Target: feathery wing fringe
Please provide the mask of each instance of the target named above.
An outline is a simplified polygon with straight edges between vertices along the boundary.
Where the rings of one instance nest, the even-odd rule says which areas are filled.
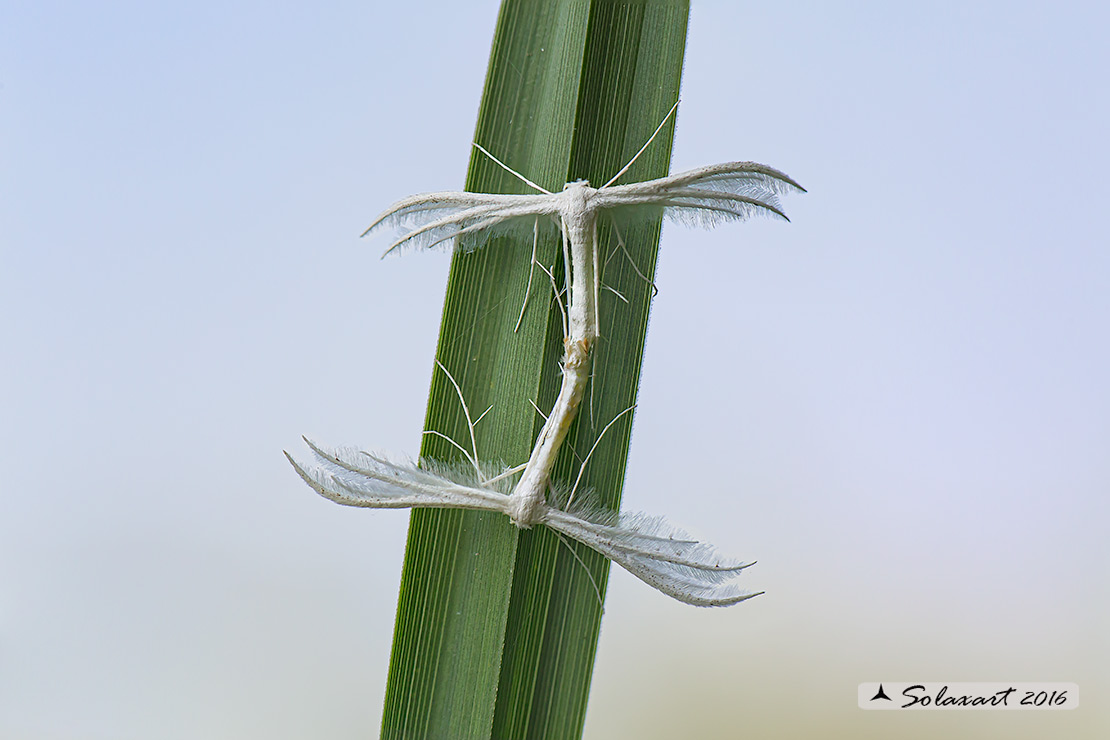
[[[597,191],[596,208],[612,209],[630,206],[662,208],[666,216],[692,226],[712,227],[726,220],[743,220],[753,215],[771,215],[787,220],[778,196],[792,192],[806,192],[793,179],[773,168],[753,162],[731,162],[704,167],[650,181],[610,187]]]
[[[461,237],[460,246],[468,250],[482,246],[491,236],[502,235],[505,231],[532,229],[535,217],[549,217],[557,215],[557,205],[549,195],[515,195],[456,192],[441,192],[412,196],[396,203],[376,218],[363,234],[365,236],[382,227],[392,228],[402,232],[401,237],[392,243],[385,254],[402,247],[429,248]]]
[[[662,518],[639,514],[600,512],[576,508],[569,512],[550,506],[543,521],[545,525],[562,534],[583,543],[615,562],[652,587],[684,603],[699,606],[726,606],[758,595],[740,588],[732,581],[750,564],[724,558],[709,545],[688,539],[684,532],[670,525]]]
[[[439,508],[468,508],[505,513],[507,497],[500,488],[482,488],[475,484],[475,473],[457,466],[431,464],[428,469],[422,469],[410,461],[397,463],[367,452],[350,448],[326,449],[305,438],[306,443],[314,454],[314,460],[308,463],[299,462],[286,451],[286,456],[302,479],[322,496],[343,505],[376,508],[434,507]]]
[[[776,169],[753,162],[731,162],[704,167],[658,179],[631,184],[589,189],[589,209],[610,210],[625,208],[661,208],[665,215],[688,225],[711,227],[728,220],[743,220],[753,215],[764,214],[786,219],[778,196],[791,192],[806,192],[794,180]],[[428,248],[454,240],[463,249],[476,249],[492,236],[503,235],[506,231],[531,229],[536,220],[555,224],[566,201],[561,193],[517,195],[456,192],[441,192],[412,196],[396,203],[374,220],[363,236],[385,226],[400,230],[403,234],[387,248],[386,255],[401,247]],[[588,186],[584,181],[567,187]]]
[[[712,185],[715,189],[742,194],[749,194],[767,191],[776,194],[784,194],[792,192],[806,192],[804,188],[783,172],[771,167],[753,162],[730,162],[705,166],[646,182],[662,188],[683,187],[693,185]],[[618,186],[607,189],[607,192],[616,191],[622,188],[634,188],[638,185],[647,183],[634,183],[629,185]]]
[[[749,565],[720,557],[710,546],[690,540],[682,531],[669,526],[663,519],[639,514],[620,514],[596,507],[577,505],[565,510],[548,504],[541,519],[544,525],[599,552],[654,588],[685,603],[701,606],[726,606],[757,595],[743,591],[730,581]],[[343,505],[376,508],[430,507],[439,508],[466,508],[507,514],[510,484],[504,479],[493,485],[479,481],[472,467],[423,461],[424,469],[411,462],[393,462],[376,454],[349,448],[327,449],[305,438],[314,458],[306,464],[285,453],[295,470],[306,483],[324,497]]]

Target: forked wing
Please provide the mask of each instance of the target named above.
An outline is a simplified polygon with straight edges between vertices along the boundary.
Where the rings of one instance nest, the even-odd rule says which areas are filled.
[[[545,222],[559,213],[555,196],[549,194],[523,195],[491,194],[460,192],[440,192],[412,196],[394,204],[374,220],[363,236],[383,227],[401,230],[402,235],[387,248],[386,254],[403,247],[428,248],[453,240],[464,249],[472,249],[482,245],[488,238],[516,229],[531,230],[537,218]]]
[[[548,505],[542,524],[591,548],[625,568],[652,587],[680,601],[697,606],[727,606],[758,595],[740,588],[732,581],[749,564],[723,558],[711,546],[691,540],[685,533],[667,524],[663,519],[637,514],[623,514],[577,507],[568,512]],[[426,463],[424,469],[411,462],[394,462],[376,454],[351,448],[328,449],[304,439],[312,453],[312,459],[304,463],[285,453],[299,476],[320,495],[342,505],[373,508],[465,508],[508,514],[506,482],[499,486],[480,484],[472,467]]]
[[[650,181],[604,188],[597,191],[594,202],[599,209],[613,209],[623,207],[661,208],[665,215],[685,223],[710,227],[727,220],[743,220],[753,215],[763,214],[786,219],[779,198],[782,194],[806,191],[787,175],[768,166],[752,162],[731,162],[704,167]]]
[[[286,456],[302,479],[319,494],[337,503],[350,506],[377,508],[431,507],[438,508],[469,508],[505,513],[507,497],[504,492],[482,487],[476,482],[473,470],[443,465],[422,469],[412,462],[394,462],[375,454],[351,448],[327,449],[305,438],[313,456],[309,462],[301,462],[286,452]]]
[[[732,581],[749,564],[722,558],[711,546],[691,540],[684,532],[673,527],[660,518],[637,514],[598,513],[580,510],[571,513],[549,506],[543,523],[552,529],[590,547],[621,566],[652,587],[684,603],[699,606],[728,606],[758,595],[742,589]]]

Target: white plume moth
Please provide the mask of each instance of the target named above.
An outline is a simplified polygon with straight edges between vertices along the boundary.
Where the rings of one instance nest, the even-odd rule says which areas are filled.
[[[474,443],[473,421],[459,391],[471,433],[470,452],[454,442],[470,462],[464,467],[431,461],[399,462],[366,451],[328,448],[307,441],[314,459],[304,464],[287,455],[302,478],[320,494],[342,505],[378,508],[430,507],[475,509],[503,513],[518,527],[546,526],[601,553],[653,587],[685,603],[702,606],[728,606],[756,595],[736,586],[733,579],[750,564],[720,557],[712,547],[692,540],[660,518],[615,512],[573,499],[574,488],[561,506],[553,503],[551,471],[588,384],[592,348],[599,335],[598,298],[600,290],[597,222],[600,215],[627,208],[663,210],[664,215],[707,226],[760,214],[786,219],[777,196],[805,189],[774,168],[749,161],[713,165],[649,181],[623,185],[613,185],[664,127],[666,117],[635,157],[605,185],[597,189],[582,180],[566,184],[561,192],[549,192],[482,152],[540,193],[527,195],[443,192],[412,196],[394,204],[375,220],[365,234],[384,226],[412,228],[391,244],[386,254],[405,246],[426,248],[450,241],[478,243],[500,229],[551,219],[561,231],[568,287],[561,389],[525,465],[502,471],[485,470]],[[514,486],[509,481],[517,472],[522,474]]]

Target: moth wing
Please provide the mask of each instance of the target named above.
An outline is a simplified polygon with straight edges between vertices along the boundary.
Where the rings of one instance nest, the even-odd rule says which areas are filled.
[[[386,254],[403,247],[427,248],[451,243],[468,250],[480,247],[492,236],[531,231],[537,221],[542,225],[554,224],[552,218],[558,214],[558,207],[553,196],[548,194],[518,195],[456,192],[440,192],[412,196],[394,204],[374,220],[363,236],[384,228],[396,230],[401,234],[387,249]]]
[[[806,191],[791,178],[774,168],[754,162],[730,162],[700,168],[654,180],[600,189],[596,197],[597,207],[607,209],[654,209],[675,220],[691,225],[709,227],[731,220],[744,220],[755,215],[768,215],[788,220],[780,202],[781,194]]]
[[[698,606],[725,606],[737,603],[757,595],[736,585],[733,580],[749,564],[723,558],[709,545],[692,540],[682,531],[669,525],[661,518],[637,514],[598,513],[580,509],[571,513],[550,506],[544,521],[545,525],[562,534],[586,545],[618,564],[652,587],[682,602]]]
[[[472,508],[504,513],[506,497],[502,491],[483,487],[476,481],[473,471],[464,468],[425,462],[432,469],[423,469],[412,461],[393,461],[381,455],[352,448],[326,448],[305,438],[313,457],[304,463],[286,452],[286,456],[300,477],[319,494],[337,503],[350,506],[376,508],[434,507],[439,508]]]

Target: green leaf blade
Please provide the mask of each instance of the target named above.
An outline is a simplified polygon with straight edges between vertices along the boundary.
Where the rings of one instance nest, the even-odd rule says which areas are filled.
[[[469,511],[421,510],[412,512],[383,718],[382,738],[581,737],[598,635],[609,562],[584,546],[564,542],[544,527],[521,532],[502,516]],[[499,17],[475,139],[508,165],[549,190],[582,177],[601,186],[644,144],[678,96],[688,14],[688,2],[505,1]],[[527,285],[532,238],[497,238],[477,251],[455,253],[449,280],[437,357],[458,382],[473,417],[493,406],[476,430],[479,458],[516,464],[526,460],[543,420],[530,405],[548,410],[558,390],[563,328],[547,276],[538,270],[520,329],[514,331]],[[555,481],[569,489],[583,460],[606,424],[635,402],[652,288],[618,253],[603,271],[604,280],[628,299],[628,305],[607,290],[602,297],[602,339],[595,350],[593,381],[555,473]],[[580,484],[607,506],[618,506],[633,415],[629,413],[609,430],[595,452]],[[426,425],[469,447],[469,432],[455,389],[438,368],[433,375]],[[529,192],[526,186],[474,149],[466,189],[477,192]],[[620,228],[633,261],[650,280],[654,273],[660,221]],[[667,174],[673,126],[668,125],[621,182],[633,182]],[[536,257],[561,279],[561,245],[556,235],[539,239]],[[461,454],[443,439],[426,434],[421,455],[435,459],[460,460]],[[607,225],[599,230],[605,257],[616,247]]]

